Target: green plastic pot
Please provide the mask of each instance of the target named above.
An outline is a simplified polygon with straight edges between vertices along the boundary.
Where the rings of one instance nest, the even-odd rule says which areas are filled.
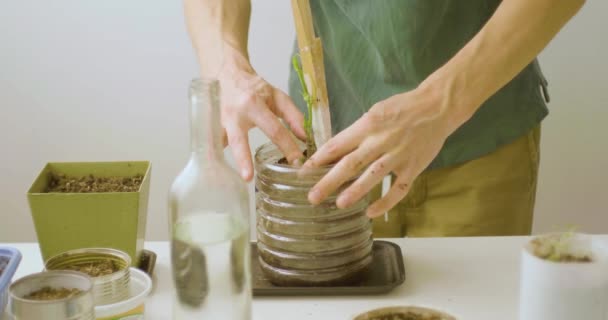
[[[143,248],[145,235],[151,168],[150,162],[143,161],[125,162],[67,162],[47,163],[28,191],[27,196],[43,260],[47,260],[51,257],[69,250],[85,248],[111,248],[123,251],[131,256],[132,265],[136,266]],[[136,192],[72,193],[46,193],[45,190],[53,173],[77,177],[91,175],[102,177],[128,177],[140,174],[144,176],[140,189]]]

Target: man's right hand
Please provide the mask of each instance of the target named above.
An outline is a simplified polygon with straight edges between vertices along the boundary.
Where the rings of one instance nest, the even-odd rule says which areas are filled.
[[[224,146],[230,145],[233,154],[243,179],[250,181],[253,176],[253,169],[252,158],[248,138],[248,132],[251,128],[259,127],[282,152],[290,163],[302,157],[301,151],[292,135],[279,119],[285,121],[297,137],[304,140],[306,136],[303,125],[304,117],[287,94],[271,85],[256,74],[246,57],[236,52],[224,52],[225,60],[218,77],[220,82],[221,97],[220,97],[223,132]]]
[[[256,74],[249,62],[247,55],[248,32],[251,10],[251,0],[184,0],[184,6],[187,29],[198,59],[202,76],[216,78],[220,81],[221,98],[220,96],[222,125],[224,129],[224,146],[230,145],[241,175],[246,181],[250,181],[253,176],[252,158],[248,140],[248,131],[254,127],[259,127],[282,152],[290,163],[302,156],[293,136],[279,119],[285,120],[295,135],[304,140],[306,135],[303,127],[304,117],[285,93],[272,86]]]

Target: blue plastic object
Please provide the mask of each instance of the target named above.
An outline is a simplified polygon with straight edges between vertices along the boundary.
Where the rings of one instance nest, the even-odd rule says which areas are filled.
[[[8,264],[5,266],[3,271],[0,275],[0,318],[3,314],[8,300],[8,291],[13,277],[21,260],[22,256],[20,252],[17,249],[9,247],[0,247],[0,259],[4,258],[8,258]]]

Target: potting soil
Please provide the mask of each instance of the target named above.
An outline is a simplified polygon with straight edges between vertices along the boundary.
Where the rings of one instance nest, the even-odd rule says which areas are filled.
[[[46,190],[47,193],[83,193],[116,192],[137,192],[143,180],[143,175],[137,175],[130,177],[98,177],[91,175],[80,177],[72,177],[61,174],[52,174],[52,175]]]

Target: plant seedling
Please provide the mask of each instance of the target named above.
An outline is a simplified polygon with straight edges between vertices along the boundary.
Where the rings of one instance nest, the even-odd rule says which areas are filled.
[[[331,121],[324,68],[323,47],[320,38],[316,37],[313,26],[311,10],[309,0],[292,0],[292,6],[296,29],[296,31],[301,63],[301,68],[295,56],[292,61],[302,87],[302,93],[308,109],[308,114],[304,124],[307,136],[307,143],[308,157],[312,156],[313,153],[330,139],[332,134],[331,125]]]
[[[555,262],[570,263],[588,263],[593,261],[590,253],[586,252],[577,252],[572,246],[574,232],[570,231],[565,233],[553,234],[535,238],[531,241],[532,253],[536,256],[542,259]]]

